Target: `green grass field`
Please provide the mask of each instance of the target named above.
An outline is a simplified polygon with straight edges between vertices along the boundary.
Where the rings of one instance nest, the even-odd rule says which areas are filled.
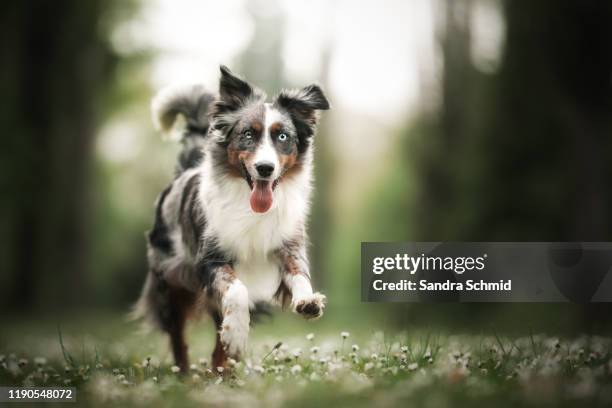
[[[0,384],[18,386],[76,386],[79,406],[264,406],[268,407],[331,406],[389,406],[413,404],[433,407],[456,406],[603,406],[612,404],[612,370],[611,339],[594,337],[554,338],[537,334],[514,338],[491,335],[453,335],[449,333],[380,331],[374,327],[344,327],[322,321],[313,323],[284,315],[254,327],[251,334],[249,353],[243,361],[235,363],[231,369],[219,374],[209,363],[213,337],[211,325],[205,321],[191,329],[189,334],[192,365],[188,376],[177,375],[164,337],[156,333],[143,333],[138,326],[115,317],[98,317],[58,324],[11,323],[4,325],[0,339]]]

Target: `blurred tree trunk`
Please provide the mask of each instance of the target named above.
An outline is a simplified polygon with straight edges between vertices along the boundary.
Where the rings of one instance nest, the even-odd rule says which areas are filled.
[[[331,197],[330,190],[334,172],[333,159],[329,139],[331,131],[327,113],[322,113],[314,143],[315,149],[314,161],[315,165],[315,184],[313,204],[309,225],[309,234],[311,242],[310,254],[311,264],[311,275],[316,288],[326,288],[330,281],[325,277],[333,271],[326,271],[328,255],[326,250],[331,244],[329,239],[332,226],[332,218],[329,210],[335,208],[330,201]],[[320,76],[324,90],[328,90],[330,55],[330,47],[329,44],[323,52]]]
[[[87,291],[85,266],[88,254],[90,211],[89,180],[92,163],[92,144],[96,126],[95,113],[110,72],[112,58],[107,45],[100,38],[101,30],[99,24],[105,3],[101,1],[58,0],[52,1],[3,1],[0,25],[0,35],[2,58],[1,82],[3,99],[2,117],[4,146],[1,164],[3,187],[1,234],[3,243],[2,268],[10,273],[13,279],[8,279],[11,296],[4,298],[9,307],[25,309],[40,307],[51,308],[71,305],[86,299]]]
[[[440,4],[443,18],[436,32],[443,61],[441,84],[441,102],[437,118],[429,121],[423,131],[425,140],[418,139],[418,144],[410,144],[408,148],[411,155],[415,152],[414,162],[421,180],[417,211],[415,218],[416,234],[420,240],[452,240],[457,232],[457,212],[459,207],[456,200],[460,190],[463,172],[457,171],[465,158],[462,154],[470,138],[470,114],[473,108],[474,86],[477,76],[470,59],[471,37],[470,29],[473,0],[444,1]]]

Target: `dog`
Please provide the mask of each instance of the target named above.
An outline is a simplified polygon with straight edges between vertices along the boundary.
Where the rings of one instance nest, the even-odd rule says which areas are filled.
[[[313,142],[319,111],[329,109],[330,105],[320,86],[310,85],[298,90],[283,90],[268,104],[265,93],[233,73],[222,65],[218,95],[208,92],[203,86],[197,85],[161,91],[152,101],[153,122],[161,132],[169,132],[176,128],[177,117],[183,116],[182,144],[174,179],[161,193],[156,201],[154,226],[147,234],[149,272],[135,310],[135,316],[147,317],[169,336],[176,365],[185,373],[189,364],[184,332],[187,321],[204,313],[211,316],[216,328],[216,343],[212,357],[212,367],[226,367],[228,358],[239,360],[246,350],[252,312],[261,302],[286,306],[307,319],[317,319],[323,315],[326,297],[312,289],[308,262],[306,226],[313,180]]]

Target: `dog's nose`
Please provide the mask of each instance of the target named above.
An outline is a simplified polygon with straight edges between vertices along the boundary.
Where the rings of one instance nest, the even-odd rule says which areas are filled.
[[[255,165],[255,167],[260,177],[268,177],[271,175],[274,170],[274,164],[270,162],[260,162]]]

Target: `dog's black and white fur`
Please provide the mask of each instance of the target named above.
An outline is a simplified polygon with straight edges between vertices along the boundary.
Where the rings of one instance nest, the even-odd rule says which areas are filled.
[[[320,87],[312,84],[300,90],[283,91],[267,104],[266,95],[222,66],[218,96],[208,93],[200,85],[161,92],[152,103],[154,120],[161,131],[170,131],[178,114],[187,121],[182,140],[183,146],[175,178],[157,199],[154,227],[148,234],[148,258],[150,270],[137,309],[138,314],[150,317],[169,335],[176,363],[184,372],[188,366],[187,348],[184,338],[184,328],[187,319],[203,311],[211,315],[217,327],[217,341],[213,356],[213,367],[225,366],[228,357],[239,359],[246,349],[250,322],[250,311],[261,301],[290,306],[296,312],[309,319],[321,317],[325,304],[325,296],[312,290],[306,251],[307,236],[305,231],[312,185],[312,142],[319,110],[329,109],[329,103]]]

